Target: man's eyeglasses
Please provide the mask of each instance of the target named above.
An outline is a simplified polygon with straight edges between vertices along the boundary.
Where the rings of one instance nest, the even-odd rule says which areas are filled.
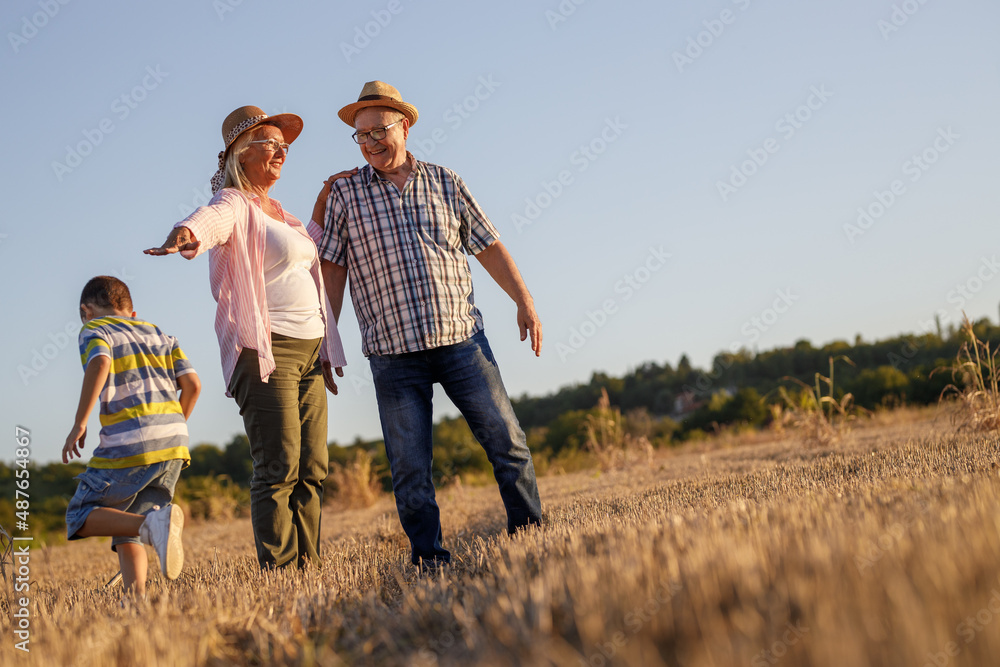
[[[286,153],[289,151],[289,144],[279,142],[273,139],[268,139],[266,140],[257,140],[248,142],[252,144],[264,144],[264,148],[272,152],[276,152],[280,149]]]
[[[387,136],[387,130],[400,123],[402,119],[401,119],[391,124],[380,128],[374,128],[366,132],[356,132],[350,136],[358,144],[362,144],[366,143],[369,137],[378,142]]]

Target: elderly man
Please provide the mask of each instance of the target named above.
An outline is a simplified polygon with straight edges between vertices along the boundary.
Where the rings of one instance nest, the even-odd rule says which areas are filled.
[[[335,317],[339,318],[346,280],[350,276],[351,296],[361,331],[363,350],[370,363],[400,521],[412,545],[412,562],[428,570],[450,562],[450,552],[443,548],[440,518],[432,478],[432,385],[438,382],[459,409],[490,460],[507,513],[509,533],[541,521],[541,508],[532,460],[485,335],[481,313],[475,305],[470,271],[465,254],[473,254],[516,305],[521,341],[530,336],[531,349],[539,356],[543,331],[531,297],[516,266],[494,228],[457,174],[449,169],[417,160],[405,149],[410,127],[418,120],[417,108],[403,101],[395,87],[376,81],[366,83],[357,102],[340,109],[339,118],[356,130],[352,136],[368,164],[355,175],[326,185],[317,203],[312,232],[317,240],[326,287]]]

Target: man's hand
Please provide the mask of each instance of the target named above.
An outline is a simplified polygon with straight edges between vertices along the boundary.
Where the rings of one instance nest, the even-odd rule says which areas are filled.
[[[518,306],[517,313],[517,319],[520,331],[520,340],[523,341],[530,335],[531,347],[537,358],[540,354],[542,343],[542,325],[533,305],[534,304],[530,302]]]
[[[325,224],[326,207],[332,184],[335,180],[352,176],[358,173],[358,168],[356,167],[350,170],[341,171],[325,180],[323,187],[319,193],[314,207],[312,219],[319,227],[323,228]]]
[[[321,363],[322,365],[324,381],[328,390],[336,396],[338,393],[338,388],[331,371],[332,367],[331,362],[323,360]],[[337,377],[344,377],[343,367],[336,367],[335,369]]]
[[[510,296],[517,306],[517,321],[520,331],[520,340],[524,341],[530,334],[531,348],[538,358],[542,344],[542,328],[540,320],[535,310],[533,300],[512,258],[502,242],[496,240],[475,256],[490,275],[505,292]]]
[[[158,256],[171,254],[180,252],[186,258],[191,260],[200,245],[200,241],[198,241],[187,227],[181,226],[172,229],[166,240],[162,246],[151,248],[144,250],[144,254]]]
[[[83,458],[80,450],[84,448],[87,427],[84,423],[83,425],[75,425],[66,439],[62,454],[62,461],[67,464],[73,458]]]

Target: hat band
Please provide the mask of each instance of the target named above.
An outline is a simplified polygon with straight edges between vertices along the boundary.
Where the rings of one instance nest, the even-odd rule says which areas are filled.
[[[359,102],[366,101],[389,101],[397,103],[402,104],[401,100],[389,96],[383,95],[366,95],[368,96],[363,96],[358,99]]]
[[[220,151],[218,155],[218,171],[212,176],[211,181],[212,193],[215,194],[222,188],[225,176],[225,151]]]
[[[267,114],[264,114],[248,118],[236,125],[229,133],[226,140],[226,147],[228,147],[242,132],[251,127],[268,118]]]

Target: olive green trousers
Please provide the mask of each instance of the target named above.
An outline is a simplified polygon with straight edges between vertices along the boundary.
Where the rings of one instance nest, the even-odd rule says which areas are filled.
[[[328,474],[327,425],[327,399],[318,352],[321,339],[304,340],[272,333],[272,349],[276,367],[266,382],[261,382],[257,351],[246,347],[241,351],[229,387],[240,409],[254,462],[251,483],[251,516],[258,559],[262,568],[284,567],[294,562],[301,568],[307,560],[318,566],[323,482]]]

